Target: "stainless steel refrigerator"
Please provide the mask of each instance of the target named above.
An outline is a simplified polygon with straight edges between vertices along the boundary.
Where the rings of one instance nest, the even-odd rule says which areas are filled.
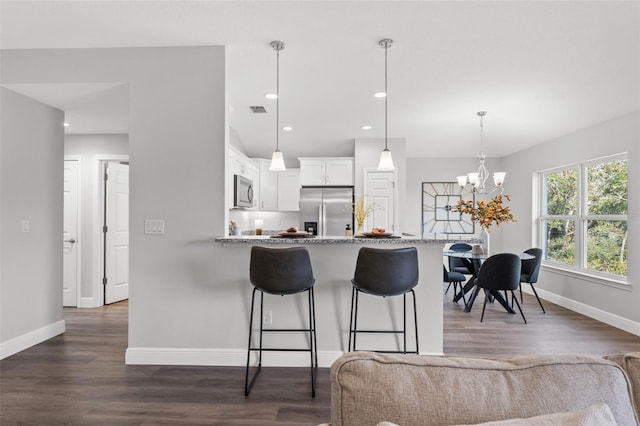
[[[305,230],[314,235],[327,236],[343,236],[347,225],[353,230],[353,213],[354,191],[354,187],[303,187],[300,191],[300,211],[301,229]]]

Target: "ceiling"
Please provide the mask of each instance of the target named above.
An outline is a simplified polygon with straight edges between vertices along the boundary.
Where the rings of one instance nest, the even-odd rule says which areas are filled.
[[[455,157],[476,155],[481,150],[478,111],[486,110],[483,150],[490,156],[503,156],[639,109],[640,105],[640,3],[636,1],[279,1],[4,1],[0,2],[1,45],[3,49],[227,45],[227,60],[230,124],[251,156],[269,157],[275,146],[275,101],[263,97],[276,87],[276,57],[268,42],[281,39],[287,45],[280,55],[280,126],[291,125],[294,131],[280,133],[280,147],[286,157],[352,155],[354,138],[384,138],[384,100],[372,97],[374,92],[384,90],[384,50],[377,45],[382,37],[395,40],[388,52],[388,138],[406,138],[408,157]],[[103,82],[92,85],[14,85],[10,88],[65,110],[69,133],[126,133],[128,124],[127,87],[123,82]],[[253,114],[250,105],[264,105],[268,114]],[[359,129],[362,124],[371,124],[372,130]]]

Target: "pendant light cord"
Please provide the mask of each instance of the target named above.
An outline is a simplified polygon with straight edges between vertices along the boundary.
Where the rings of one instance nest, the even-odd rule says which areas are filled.
[[[276,94],[276,151],[279,151],[279,54],[280,50],[278,47],[277,52],[277,71]]]
[[[388,100],[388,89],[387,84],[388,80],[387,73],[387,61],[388,43],[385,43],[385,150],[389,149],[388,148],[387,143],[387,112],[388,108],[387,104]]]

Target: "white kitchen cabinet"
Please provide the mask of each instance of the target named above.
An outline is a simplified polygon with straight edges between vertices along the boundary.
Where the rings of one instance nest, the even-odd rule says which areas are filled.
[[[354,159],[351,157],[318,157],[316,158],[310,157],[299,158],[300,164],[300,184],[303,186],[350,186],[354,185],[353,172]]]
[[[254,158],[253,161],[259,165],[259,176],[257,204],[259,210],[268,211],[299,211],[300,177],[300,169],[288,169],[282,172],[274,172],[269,170],[271,160]]]
[[[290,169],[281,172],[277,172],[277,187],[278,211],[299,211],[300,187],[300,169]]]
[[[253,159],[259,164],[259,187],[258,206],[259,210],[274,211],[278,210],[278,172],[269,171],[270,160],[266,159]]]

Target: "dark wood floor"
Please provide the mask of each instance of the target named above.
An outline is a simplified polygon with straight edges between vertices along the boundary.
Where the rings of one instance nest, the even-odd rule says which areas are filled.
[[[244,368],[222,367],[124,366],[124,353],[127,343],[127,302],[97,309],[65,309],[66,333],[1,361],[0,366],[0,424],[89,425],[314,425],[330,421],[330,386],[328,369],[320,369],[316,399],[310,397],[308,369],[298,368],[285,369],[265,368],[248,399],[243,396]],[[578,353],[597,355],[627,351],[640,351],[640,337],[629,334],[546,302],[547,314],[543,314],[534,298],[525,296],[525,311],[529,324],[523,325],[520,315],[509,315],[496,304],[488,306],[484,322],[479,323],[482,301],[480,297],[472,313],[463,313],[461,304],[453,304],[447,294],[444,304],[444,350],[447,355],[468,355],[490,357],[503,357],[521,354]]]

